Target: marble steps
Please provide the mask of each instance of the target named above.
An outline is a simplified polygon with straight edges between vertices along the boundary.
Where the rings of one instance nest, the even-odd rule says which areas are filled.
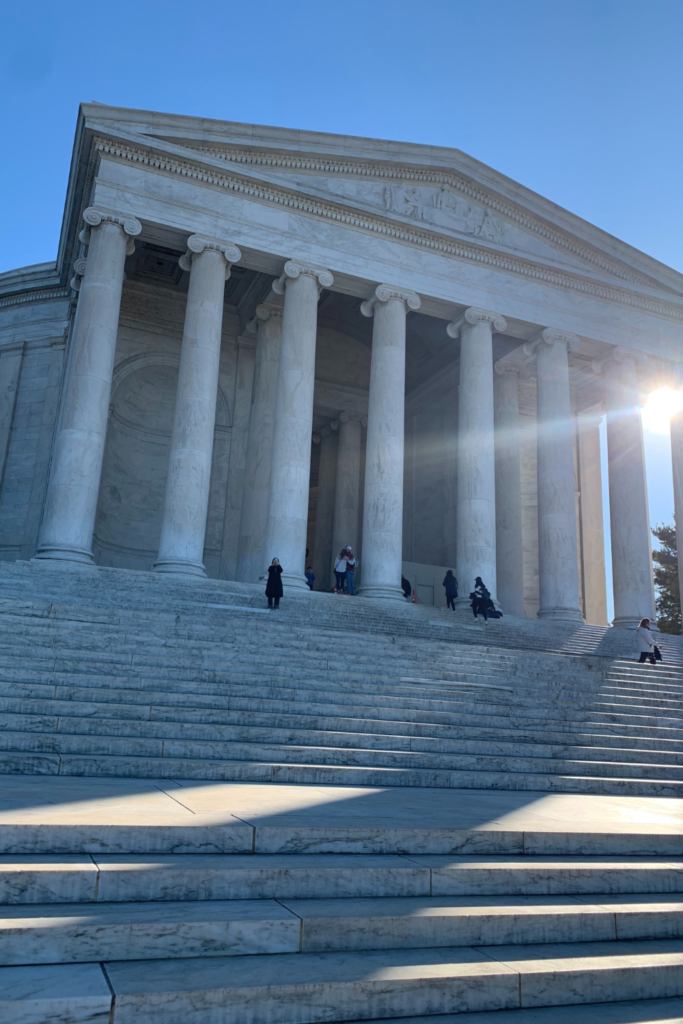
[[[358,743],[390,743],[427,741],[427,745],[443,741],[445,749],[456,749],[449,744],[491,744],[504,753],[509,745],[515,753],[521,745],[530,744],[539,750],[594,750],[596,756],[610,757],[611,748],[617,748],[619,756],[645,760],[653,758],[659,763],[678,763],[683,741],[658,738],[625,736],[603,732],[570,734],[575,746],[567,745],[567,730],[523,730],[491,726],[447,726],[386,720],[316,716],[303,714],[280,714],[276,716],[261,712],[205,712],[183,707],[179,710],[133,705],[87,703],[76,701],[0,698],[0,730],[39,732],[71,732],[123,734],[205,739],[248,738],[260,730],[263,738],[320,737],[320,742],[333,742],[336,735],[343,746],[351,736],[358,737]]]
[[[592,757],[592,748],[583,759],[533,753],[439,752],[360,745],[336,747],[329,743],[323,746],[297,744],[291,740],[278,743],[255,739],[247,741],[212,741],[181,738],[125,736],[108,734],[13,732],[3,729],[0,733],[0,755],[4,752],[36,754],[87,755],[100,753],[105,756],[204,761],[250,761],[349,767],[407,769],[428,769],[446,771],[532,773],[629,778],[683,783],[683,766],[620,760],[598,760]]]
[[[150,779],[175,779],[304,785],[477,789],[651,797],[683,797],[683,782],[667,777],[668,767],[662,769],[660,778],[610,776],[592,771],[590,765],[579,764],[579,771],[572,773],[488,770],[437,769],[313,763],[307,757],[303,763],[243,760],[238,761],[104,754],[64,754],[5,750],[0,752],[0,774],[11,774],[107,777]]]
[[[563,714],[552,706],[535,708],[537,714],[526,714],[527,709],[499,708],[494,712],[490,704],[462,700],[448,711],[406,705],[405,701],[394,701],[382,697],[371,704],[365,704],[344,693],[342,701],[332,692],[326,693],[327,703],[321,703],[318,691],[291,691],[289,699],[282,698],[280,689],[276,689],[277,696],[253,696],[253,688],[248,688],[248,695],[229,693],[219,687],[219,694],[199,692],[199,687],[184,690],[173,687],[159,690],[121,689],[110,686],[84,686],[0,681],[0,699],[30,701],[41,701],[40,707],[52,706],[69,715],[98,706],[101,714],[107,714],[107,705],[116,704],[121,710],[120,717],[152,718],[152,708],[157,717],[171,719],[181,714],[212,712],[237,712],[281,715],[286,714],[375,721],[410,723],[439,729],[465,726],[583,734],[588,735],[597,733],[675,741],[683,741],[683,723],[675,719],[664,719],[622,714],[585,712],[577,715]]]
[[[683,896],[663,894],[590,897],[384,897],[333,899],[229,900],[191,900],[171,902],[40,904],[1,907],[0,912],[0,966],[128,960],[147,960],[290,953],[317,953],[365,950],[514,945],[683,938]]]
[[[605,1003],[597,1003],[539,1007],[520,1009],[454,1013],[436,1016],[419,1016],[383,1018],[382,1024],[681,1024],[683,1020],[683,998],[640,999]],[[367,1019],[355,1024],[371,1024]]]
[[[588,896],[668,894],[681,896],[683,892],[683,857],[568,855],[481,855],[285,853],[171,854],[91,854],[63,855],[0,855],[0,905],[123,903],[198,900],[338,899],[388,897],[455,897]]]
[[[39,1020],[87,1020],[95,1024],[186,1024],[190,1021],[210,1021],[217,1024],[307,1024],[424,1016],[436,1020],[456,1007],[461,1011],[511,1010],[572,1004],[677,997],[683,992],[683,940],[676,939],[631,941],[447,947],[424,949],[285,954],[147,961],[109,961],[103,964],[4,967],[0,976],[0,1009],[9,1023],[33,1024]],[[30,993],[40,993],[32,1007]],[[34,1015],[27,1017],[22,1002]]]
[[[372,749],[419,752],[508,755],[515,756],[521,752],[530,757],[601,760],[650,764],[683,766],[683,743],[680,750],[640,749],[614,745],[598,745],[598,737],[590,737],[595,744],[571,745],[546,742],[533,742],[514,732],[507,741],[487,737],[460,739],[424,736],[418,737],[397,735],[390,732],[333,731],[330,726],[320,729],[288,728],[277,725],[236,725],[226,726],[190,724],[183,722],[132,721],[127,719],[97,719],[39,714],[15,714],[5,711],[0,720],[0,732],[125,737],[161,740],[224,742],[234,741],[301,745],[305,746]]]

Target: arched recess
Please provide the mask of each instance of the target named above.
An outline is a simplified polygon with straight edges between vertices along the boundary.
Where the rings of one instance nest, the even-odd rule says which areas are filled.
[[[119,363],[114,372],[107,435],[93,545],[94,553],[99,564],[113,567],[149,570],[157,554],[161,526],[180,357],[161,351],[153,351],[131,357]],[[213,546],[213,538],[222,535],[227,464],[232,422],[232,410],[224,392],[218,387],[210,502],[207,520],[207,549]]]

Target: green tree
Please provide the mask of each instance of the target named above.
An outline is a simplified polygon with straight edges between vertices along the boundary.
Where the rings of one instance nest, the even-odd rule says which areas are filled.
[[[656,597],[657,623],[662,633],[677,634],[682,633],[681,600],[678,570],[676,530],[674,525],[659,524],[651,530],[660,543],[660,547],[652,551]]]

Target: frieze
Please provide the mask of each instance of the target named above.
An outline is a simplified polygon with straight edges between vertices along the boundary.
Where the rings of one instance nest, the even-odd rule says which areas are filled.
[[[259,151],[210,147],[183,141],[183,148],[191,149],[225,161],[277,168],[341,174],[369,178],[392,179],[409,182],[428,182],[437,185],[451,196],[455,193],[472,200],[489,219],[482,237],[499,242],[504,240],[496,235],[504,226],[504,222],[494,226],[498,214],[526,230],[533,232],[552,244],[624,280],[652,287],[652,279],[635,271],[581,243],[453,171],[427,168],[399,167],[389,164],[333,160],[323,157],[308,157],[279,152],[264,153]],[[393,212],[409,216],[418,216],[417,212],[406,212],[413,205],[414,185],[399,187],[398,194],[387,201],[396,203]],[[473,234],[478,234],[475,214]],[[447,205],[453,201],[447,198]]]
[[[382,219],[371,214],[348,210],[319,199],[313,199],[277,186],[246,179],[177,158],[95,137],[94,144],[100,152],[127,161],[142,164],[167,173],[175,174],[259,200],[270,202],[308,213],[450,256],[525,276],[540,282],[590,295],[683,322],[683,308],[657,299],[623,290],[618,287],[589,280],[518,257],[479,248],[473,243],[461,242],[418,226],[414,227]]]

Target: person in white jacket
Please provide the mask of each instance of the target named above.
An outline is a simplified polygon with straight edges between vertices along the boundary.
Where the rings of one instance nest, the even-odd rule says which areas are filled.
[[[654,652],[655,646],[653,638],[650,632],[650,618],[643,618],[640,622],[637,632],[638,649],[640,653],[639,659],[639,663],[643,663],[648,659],[654,666],[655,662],[655,656]]]

